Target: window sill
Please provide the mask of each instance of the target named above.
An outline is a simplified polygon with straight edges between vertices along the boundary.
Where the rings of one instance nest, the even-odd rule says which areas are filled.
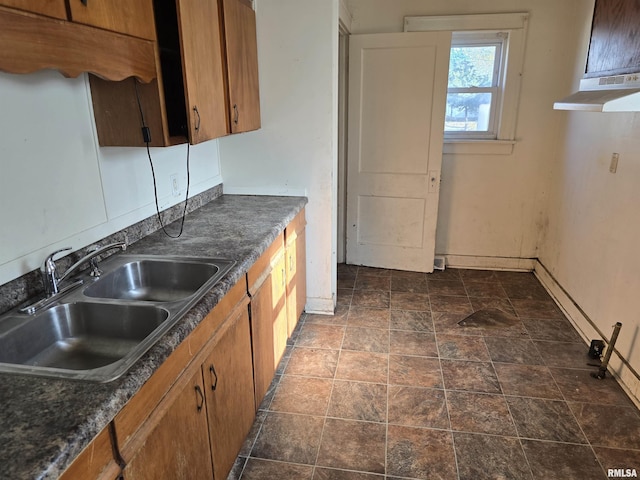
[[[513,152],[513,148],[516,142],[515,140],[462,140],[444,139],[443,154],[464,155],[511,155]]]

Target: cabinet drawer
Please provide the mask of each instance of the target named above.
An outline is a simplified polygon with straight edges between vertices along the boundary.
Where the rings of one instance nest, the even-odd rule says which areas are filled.
[[[10,7],[29,12],[56,18],[63,20],[67,19],[65,4],[65,0],[0,0],[0,5]]]
[[[100,28],[107,30],[150,40],[156,40],[153,6],[152,0],[84,0],[69,0],[71,21]]]
[[[249,294],[253,295],[264,281],[266,277],[271,271],[272,267],[272,263],[282,252],[284,248],[284,233],[281,233],[259,258],[249,270],[247,274],[247,286]]]

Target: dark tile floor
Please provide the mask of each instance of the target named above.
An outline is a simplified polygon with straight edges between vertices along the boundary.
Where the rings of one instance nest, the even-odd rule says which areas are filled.
[[[447,269],[430,275],[339,265],[338,306],[335,316],[304,314],[229,479],[258,480],[505,479],[552,479],[571,480],[606,479],[608,468],[634,468],[640,473],[640,416],[637,409],[611,377],[601,381],[589,377],[594,368],[586,366],[588,348],[534,276],[528,273]],[[491,329],[480,324],[458,325],[459,320],[480,309],[499,309],[511,323]]]

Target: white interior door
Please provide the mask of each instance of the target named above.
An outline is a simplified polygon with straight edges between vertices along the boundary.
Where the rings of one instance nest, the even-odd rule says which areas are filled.
[[[349,42],[349,106],[347,204],[347,262],[353,264],[425,272],[433,271],[444,122],[451,35],[445,32],[418,32],[410,33],[351,35]]]

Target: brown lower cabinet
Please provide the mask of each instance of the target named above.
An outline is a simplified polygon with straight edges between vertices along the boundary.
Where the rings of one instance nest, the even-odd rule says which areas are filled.
[[[154,411],[137,430],[122,454],[125,465],[123,475],[125,480],[156,480],[160,478],[214,479],[225,479],[230,471],[243,442],[251,427],[255,416],[253,373],[247,297],[244,297],[210,341],[205,346],[164,397]]]
[[[204,388],[201,370],[192,368],[169,392],[146,423],[140,428],[137,448],[123,470],[123,475],[126,480],[156,480],[162,478],[174,478],[213,479],[208,433]]]

